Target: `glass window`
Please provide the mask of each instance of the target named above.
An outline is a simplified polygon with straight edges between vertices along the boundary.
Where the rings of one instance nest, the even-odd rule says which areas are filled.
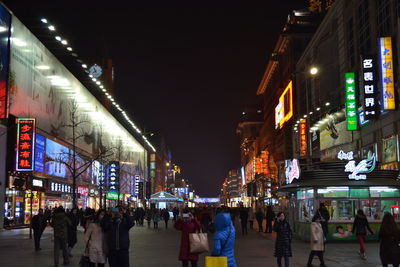
[[[348,197],[348,195],[349,187],[329,187],[325,188],[322,188],[317,190],[318,195],[321,197]]]
[[[353,220],[354,218],[354,214],[356,206],[356,201],[354,200],[330,200],[324,202],[329,212],[331,219],[329,220]]]
[[[369,189],[367,188],[360,189],[352,188],[349,191],[349,195],[350,197],[359,198],[369,198]]]
[[[312,218],[314,215],[314,199],[307,199],[303,200],[300,200],[299,203],[299,219],[300,221],[304,221],[311,222]]]
[[[309,189],[305,190],[301,190],[297,191],[297,198],[298,200],[312,198],[314,197],[313,189]]]
[[[399,189],[389,187],[381,186],[379,187],[370,187],[370,197],[400,197],[400,193]]]
[[[399,216],[399,201],[395,200],[361,200],[360,203],[360,209],[362,209],[369,220],[380,220],[382,219],[385,212],[389,212],[393,214],[396,220],[400,219]]]

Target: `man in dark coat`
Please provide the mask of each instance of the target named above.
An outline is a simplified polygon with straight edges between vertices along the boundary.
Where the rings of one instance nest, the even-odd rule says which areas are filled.
[[[54,260],[55,266],[58,266],[59,260],[59,252],[61,248],[63,252],[63,258],[64,260],[63,265],[69,264],[69,258],[67,244],[68,228],[71,224],[71,223],[65,213],[64,207],[60,206],[54,210],[52,218],[51,225],[54,231]]]
[[[275,215],[273,211],[272,206],[268,205],[270,206],[267,206],[266,217],[266,226],[265,233],[272,233],[272,223],[275,218]]]
[[[258,223],[259,228],[259,232],[263,232],[263,228],[262,223],[264,218],[264,214],[261,209],[262,208],[259,208],[255,215],[256,219]]]
[[[44,232],[46,225],[47,227],[47,222],[45,216],[44,217],[44,212],[42,208],[40,208],[38,214],[32,217],[31,226],[33,230],[34,236],[35,251],[37,251],[41,250],[40,245],[40,240],[43,232]]]
[[[241,223],[242,231],[242,235],[248,234],[247,228],[248,216],[248,210],[242,207],[239,214],[240,219]]]
[[[328,222],[330,218],[329,212],[326,207],[324,203],[320,203],[320,208],[318,210],[319,216],[320,214],[321,219],[320,223],[324,232],[325,239],[328,233]]]
[[[73,208],[67,215],[71,223],[69,227],[68,228],[68,239],[67,241],[68,245],[68,249],[69,255],[71,258],[72,254],[71,253],[72,249],[77,242],[77,227],[79,224],[79,219],[76,208]]]
[[[109,250],[108,258],[110,267],[129,267],[129,248],[130,244],[129,235],[129,231],[135,224],[134,217],[129,214],[125,208],[112,208],[112,217],[103,219],[102,223],[102,227],[106,234],[107,238],[107,246]]]

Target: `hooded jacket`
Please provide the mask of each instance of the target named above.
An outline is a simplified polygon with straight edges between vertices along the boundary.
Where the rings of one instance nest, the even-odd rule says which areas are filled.
[[[214,224],[217,231],[214,235],[214,248],[212,252],[212,256],[226,256],[228,260],[228,267],[236,267],[236,264],[234,256],[235,231],[235,229],[233,226],[230,215],[227,213],[220,213],[215,216],[215,220]]]
[[[369,225],[367,218],[365,216],[357,214],[354,221],[352,231],[354,235],[354,233],[357,235],[367,235],[367,229],[372,235],[373,233],[373,232]]]

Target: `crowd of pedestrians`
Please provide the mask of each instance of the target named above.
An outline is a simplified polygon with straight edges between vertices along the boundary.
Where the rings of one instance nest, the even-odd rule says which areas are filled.
[[[217,256],[225,256],[228,260],[228,267],[235,267],[234,246],[236,236],[235,227],[235,220],[240,221],[241,234],[245,237],[248,233],[248,222],[252,230],[254,226],[254,219],[258,224],[258,231],[269,234],[276,232],[274,251],[278,267],[290,267],[290,259],[293,255],[291,243],[293,238],[291,224],[283,212],[275,213],[273,207],[269,206],[264,210],[260,208],[255,213],[253,209],[243,207],[237,208],[210,208],[180,209],[176,207],[172,209],[146,209],[141,208],[131,209],[121,206],[106,210],[80,209],[64,210],[63,206],[50,210],[39,209],[38,214],[33,217],[31,223],[34,236],[34,246],[36,251],[41,251],[40,240],[47,225],[53,226],[54,254],[54,267],[59,265],[60,249],[62,253],[63,265],[69,264],[72,250],[78,241],[77,234],[77,229],[80,224],[83,228],[85,248],[81,255],[89,264],[83,266],[104,267],[107,261],[110,267],[122,267],[129,266],[129,231],[134,225],[143,226],[146,220],[148,228],[158,229],[158,221],[164,221],[165,229],[168,229],[169,222],[172,218],[174,228],[181,232],[180,250],[178,259],[184,267],[189,266],[196,267],[200,255],[190,252],[189,234],[199,232],[213,234],[214,246],[210,255]],[[400,231],[391,213],[385,213],[379,232],[381,262],[384,267],[391,264],[395,267],[399,267],[400,261]],[[328,210],[322,202],[319,208],[315,213],[310,224],[310,253],[308,259],[307,266],[312,267],[314,258],[318,257],[320,266],[325,267],[324,255],[330,217]],[[359,254],[362,259],[366,259],[365,239],[368,232],[374,234],[363,211],[358,209],[353,225],[352,230],[359,244]],[[265,219],[265,231],[262,225]]]

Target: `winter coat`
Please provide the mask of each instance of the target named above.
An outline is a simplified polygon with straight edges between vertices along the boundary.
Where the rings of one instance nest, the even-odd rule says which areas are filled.
[[[178,260],[183,261],[189,260],[190,261],[198,261],[199,257],[198,258],[198,254],[190,253],[189,233],[190,234],[200,230],[202,228],[201,227],[198,221],[194,219],[188,222],[184,222],[182,219],[178,219],[174,224],[174,228],[177,230],[182,231],[181,235],[180,250]]]
[[[400,248],[399,244],[400,240],[400,232],[398,232],[394,234],[384,234],[380,233],[379,235],[380,245],[380,257],[382,264],[400,264]]]
[[[152,217],[153,222],[156,222],[160,221],[160,217],[161,217],[159,213],[154,213]]]
[[[248,220],[248,211],[246,210],[242,210],[241,209],[240,214],[239,216],[241,221],[243,222],[247,222]]]
[[[269,221],[273,221],[275,217],[275,215],[272,209],[267,209],[266,216],[266,220]]]
[[[232,223],[230,215],[227,213],[220,213],[215,216],[214,224],[217,231],[214,235],[214,247],[212,253],[213,256],[226,256],[228,260],[228,267],[236,267],[236,264],[234,254],[235,233],[235,229]]]
[[[105,237],[103,233],[103,231],[99,223],[90,223],[85,233],[84,237],[84,241],[87,245],[88,247],[86,250],[86,245],[84,254],[85,256],[89,256],[90,262],[95,263],[100,263],[105,264],[106,260],[105,245]]]
[[[255,216],[254,212],[252,208],[250,208],[249,213],[249,221],[254,221],[255,217]]]
[[[263,221],[264,217],[264,215],[262,211],[257,211],[259,212],[256,212],[255,216],[257,221]]]
[[[373,233],[373,232],[369,225],[367,218],[365,216],[359,215],[357,214],[353,224],[352,231],[353,235],[354,233],[357,235],[367,235],[367,229],[372,235]]]
[[[68,241],[67,239],[68,245],[69,247],[73,247],[77,242],[77,227],[79,224],[79,220],[78,216],[77,216],[72,213],[67,214],[67,216],[69,219],[71,223],[68,228]]]
[[[318,212],[321,218],[321,222],[320,223],[324,232],[324,236],[326,236],[328,233],[328,223],[330,219],[330,217],[328,209],[326,207],[322,207],[318,209]]]
[[[310,240],[311,248],[312,251],[324,251],[324,233],[321,224],[318,222],[312,222],[311,225],[311,236]]]
[[[168,211],[166,211],[163,213],[163,217],[164,221],[168,221],[170,219],[170,215]]]
[[[42,214],[38,214],[34,216],[33,217],[31,221],[31,226],[34,231],[39,231],[41,233],[43,232],[47,224],[47,222],[45,216]]]
[[[68,218],[64,212],[58,212],[53,214],[52,220],[51,224],[53,228],[54,236],[56,238],[62,238],[66,240],[67,240],[68,234],[68,228],[71,224],[70,220]]]
[[[103,230],[106,234],[106,240],[107,246],[109,250],[128,250],[130,245],[129,231],[135,224],[133,216],[129,216],[128,214],[124,214],[121,218],[111,218],[107,217],[103,218],[101,223]]]
[[[274,223],[274,228],[273,230],[277,233],[276,237],[275,246],[274,256],[277,257],[284,257],[286,256],[291,257],[292,255],[291,244],[292,236],[292,232],[289,224],[286,220],[282,221],[279,220]]]

